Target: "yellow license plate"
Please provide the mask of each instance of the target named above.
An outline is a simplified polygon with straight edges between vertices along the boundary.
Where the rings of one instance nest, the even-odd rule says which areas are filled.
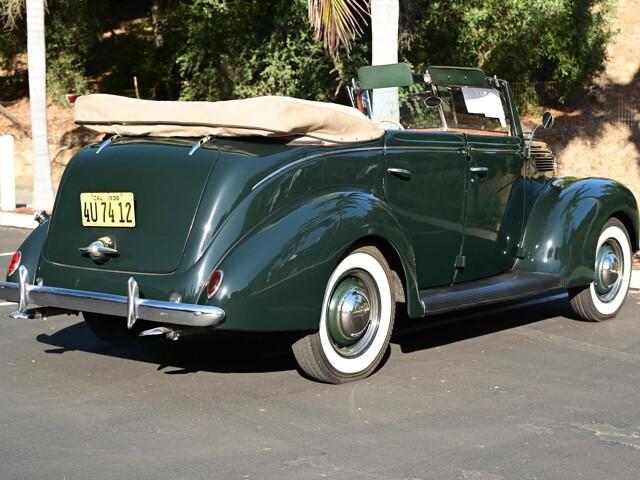
[[[82,226],[95,227],[126,227],[131,228],[136,226],[134,196],[133,192],[111,192],[93,193],[86,192],[80,194]]]

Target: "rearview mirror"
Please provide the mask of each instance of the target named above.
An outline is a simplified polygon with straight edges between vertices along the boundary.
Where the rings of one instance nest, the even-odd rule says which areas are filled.
[[[428,96],[424,101],[425,106],[429,107],[430,108],[438,108],[440,107],[442,103],[442,99],[440,97],[432,96]]]

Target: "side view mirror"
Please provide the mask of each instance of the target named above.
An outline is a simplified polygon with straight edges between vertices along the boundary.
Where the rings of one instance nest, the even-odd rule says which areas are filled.
[[[554,118],[552,114],[548,111],[543,113],[542,122],[535,127],[531,133],[528,139],[528,144],[526,147],[526,156],[529,157],[530,155],[530,145],[534,138],[536,132],[541,126],[545,129],[549,129],[553,126],[554,122]]]

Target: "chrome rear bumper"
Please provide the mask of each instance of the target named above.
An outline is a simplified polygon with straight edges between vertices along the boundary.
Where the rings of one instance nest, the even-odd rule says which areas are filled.
[[[0,282],[0,299],[18,303],[18,313],[25,312],[29,305],[58,308],[74,312],[92,312],[123,317],[127,318],[127,328],[132,328],[137,319],[169,324],[200,327],[216,327],[225,322],[225,312],[218,307],[201,305],[169,302],[139,298],[137,281],[132,277],[128,279],[128,292],[127,296],[80,290],[34,285],[27,283],[28,272],[25,266],[20,266],[19,271],[19,283],[9,282]]]

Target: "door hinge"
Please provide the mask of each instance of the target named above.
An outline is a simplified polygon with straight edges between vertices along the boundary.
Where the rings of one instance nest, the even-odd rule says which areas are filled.
[[[466,265],[466,256],[460,255],[458,255],[455,260],[455,262],[454,267],[457,269],[463,269]]]
[[[515,257],[521,259],[527,257],[528,253],[528,251],[521,246],[517,246],[515,250]]]

